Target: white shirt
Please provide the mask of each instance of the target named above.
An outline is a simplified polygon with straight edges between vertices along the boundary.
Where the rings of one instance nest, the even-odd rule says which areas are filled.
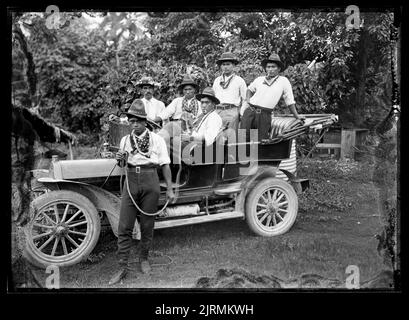
[[[211,145],[214,141],[219,132],[222,127],[222,119],[217,112],[214,110],[205,115],[199,124],[197,129],[192,132],[192,136],[197,139],[204,139],[207,146]]]
[[[130,138],[130,135],[127,135],[122,138],[120,144],[120,149],[129,152],[128,161],[131,165],[139,166],[142,165],[157,165],[161,166],[170,163],[170,159],[168,153],[166,144],[164,139],[156,133],[147,130],[138,137],[141,137],[145,134],[150,134],[150,150],[151,152],[149,157],[143,155],[138,152],[134,154],[131,153],[132,150]]]
[[[158,100],[153,97],[149,100],[148,100],[144,98],[140,99],[143,101],[145,108],[146,114],[147,112],[147,117],[148,119],[153,121],[165,108],[165,104],[161,101]]]
[[[180,119],[182,115],[183,111],[182,109],[182,105],[184,97],[176,97],[159,115],[159,117],[163,120],[165,120],[171,117],[173,117],[173,119]],[[198,109],[196,117],[202,113],[201,107],[200,105],[200,101],[196,101],[198,102]],[[188,104],[189,103],[196,97],[191,98],[193,99],[188,100]]]
[[[220,85],[220,81],[222,81],[224,76],[222,75],[216,78],[213,84],[213,89],[217,98],[223,103],[233,104],[240,107],[241,102],[246,99],[246,94],[247,86],[243,78],[237,75],[233,74],[229,77],[233,77],[230,82],[227,88],[225,89]],[[229,78],[225,78],[225,82],[228,81]]]
[[[254,93],[249,102],[252,104],[271,109],[275,108],[275,107],[282,96],[287,106],[295,103],[291,84],[287,78],[283,76],[278,76],[277,80],[270,86],[263,84],[266,77],[262,76],[257,78],[249,85],[248,89]],[[268,82],[271,83],[272,79]]]

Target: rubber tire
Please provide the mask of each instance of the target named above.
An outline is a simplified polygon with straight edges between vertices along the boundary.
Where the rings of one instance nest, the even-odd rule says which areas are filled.
[[[74,265],[82,261],[87,258],[97,244],[99,237],[101,228],[101,224],[97,209],[91,201],[83,195],[76,192],[65,190],[48,192],[34,199],[32,203],[33,207],[39,212],[44,206],[48,205],[52,202],[59,201],[70,201],[83,210],[84,214],[90,216],[90,221],[87,235],[84,241],[86,245],[73,255],[70,253],[65,256],[61,256],[56,259],[47,259],[39,255],[35,247],[34,243],[30,242],[29,238],[30,227],[34,220],[34,216],[24,229],[26,237],[25,247],[23,251],[24,257],[32,264],[40,268],[45,268],[50,265],[54,265],[60,267],[64,267]]]
[[[247,196],[245,210],[245,215],[246,221],[251,231],[260,236],[270,237],[280,235],[286,233],[292,226],[296,220],[298,209],[298,197],[293,187],[285,181],[277,178],[269,178],[261,180],[257,183]],[[289,204],[290,211],[287,214],[288,218],[284,218],[284,224],[277,229],[268,231],[261,228],[256,220],[256,206],[261,195],[265,192],[267,188],[274,188],[274,187],[278,188],[282,192],[284,192]]]

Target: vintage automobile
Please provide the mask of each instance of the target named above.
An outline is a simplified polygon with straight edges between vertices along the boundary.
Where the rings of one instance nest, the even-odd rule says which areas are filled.
[[[193,144],[189,146],[187,153],[180,164],[171,164],[172,175],[177,201],[169,205],[156,216],[155,229],[173,227],[227,219],[239,218],[245,220],[252,231],[257,235],[270,237],[282,234],[288,231],[296,220],[298,208],[297,194],[303,191],[308,185],[308,179],[299,179],[291,172],[281,169],[289,180],[277,178],[280,162],[289,158],[292,141],[296,137],[314,129],[323,131],[338,120],[337,116],[332,114],[306,115],[306,120],[304,124],[288,115],[273,117],[270,139],[260,141],[230,141],[222,131],[212,145]],[[119,138],[130,132],[130,126],[112,122],[110,126],[110,145],[105,145],[101,158],[82,160],[63,160],[53,159],[49,171],[36,180],[43,188],[43,193],[33,200],[33,214],[25,229],[26,235],[25,257],[36,266],[43,267],[50,265],[67,266],[75,264],[87,258],[97,243],[100,234],[102,218],[108,220],[113,232],[117,237],[121,193],[124,183],[124,169],[119,167],[113,155],[119,144]],[[160,210],[166,203],[166,187],[163,181],[159,206]],[[138,223],[136,221],[133,235],[135,239],[140,236]],[[157,171],[161,178],[161,170]]]

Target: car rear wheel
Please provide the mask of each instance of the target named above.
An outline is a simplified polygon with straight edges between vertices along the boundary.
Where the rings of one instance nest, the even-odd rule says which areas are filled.
[[[298,208],[298,200],[297,195],[292,186],[288,183],[282,180],[275,178],[269,178],[260,181],[251,191],[248,196],[246,202],[246,221],[252,231],[258,235],[271,237],[285,233],[292,227],[296,219]]]
[[[33,264],[39,267],[45,268],[49,265],[64,266],[68,266],[73,265],[87,258],[95,246],[98,240],[100,232],[100,219],[97,210],[91,201],[81,194],[71,191],[50,191],[33,200],[34,215],[25,228],[26,240],[26,244],[24,252],[25,257]]]

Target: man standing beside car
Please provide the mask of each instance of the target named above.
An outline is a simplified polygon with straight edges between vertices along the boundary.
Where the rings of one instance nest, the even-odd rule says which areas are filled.
[[[261,64],[266,73],[266,76],[262,76],[255,79],[248,87],[246,96],[246,100],[242,111],[243,115],[240,128],[246,130],[247,138],[249,138],[250,133],[250,129],[258,129],[258,140],[268,139],[271,126],[272,112],[282,96],[284,101],[296,119],[303,121],[305,117],[301,116],[297,113],[291,84],[285,76],[278,75],[282,71],[284,66],[277,53],[272,53],[269,58],[262,60]]]
[[[127,275],[129,268],[128,260],[132,242],[132,234],[136,219],[138,218],[141,230],[140,251],[140,266],[143,273],[149,273],[151,269],[148,259],[149,252],[153,238],[155,216],[153,215],[157,210],[160,192],[159,179],[157,173],[157,167],[161,167],[167,186],[166,196],[171,203],[174,199],[171,180],[171,172],[169,166],[170,160],[164,139],[146,128],[146,122],[147,116],[142,101],[136,100],[126,113],[129,122],[133,130],[130,134],[123,137],[120,143],[120,150],[115,156],[121,166],[125,166],[127,171],[127,179],[121,197],[120,215],[118,229],[118,245],[119,269],[110,280],[109,285],[117,283]],[[149,216],[136,208],[134,201],[142,211],[150,214]]]

